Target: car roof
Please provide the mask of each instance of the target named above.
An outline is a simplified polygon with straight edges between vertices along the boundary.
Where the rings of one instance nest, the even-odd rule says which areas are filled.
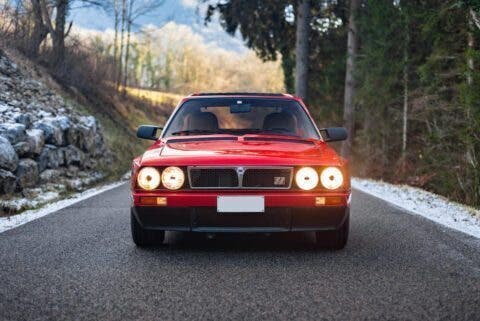
[[[299,99],[294,96],[289,94],[279,93],[268,93],[246,92],[206,92],[204,93],[194,93],[189,95],[186,99],[209,97],[207,98],[229,97],[227,98],[234,97],[257,97],[266,98],[295,99]]]

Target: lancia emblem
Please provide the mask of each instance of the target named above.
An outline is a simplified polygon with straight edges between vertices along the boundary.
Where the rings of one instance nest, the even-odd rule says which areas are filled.
[[[238,167],[236,170],[238,175],[243,175],[245,172],[245,168],[241,167]]]
[[[286,178],[282,176],[280,177],[274,177],[274,185],[277,186],[281,186],[285,185],[286,179]]]

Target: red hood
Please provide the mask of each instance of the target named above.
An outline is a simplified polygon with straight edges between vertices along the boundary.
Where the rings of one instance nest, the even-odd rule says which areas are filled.
[[[235,137],[229,136],[173,138],[155,143],[141,158],[141,166],[163,166],[174,165],[178,166],[197,165],[275,165],[322,165],[341,166],[345,162],[327,144],[321,141],[301,140],[281,137],[249,135],[250,136]]]

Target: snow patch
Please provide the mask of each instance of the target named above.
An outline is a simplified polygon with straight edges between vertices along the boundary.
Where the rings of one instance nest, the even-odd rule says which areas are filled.
[[[376,197],[384,200],[418,215],[420,215],[435,222],[478,238],[480,238],[480,210],[475,209],[455,202],[450,201],[446,198],[421,189],[405,185],[394,185],[380,181],[376,181],[368,179],[352,178],[352,187]]]
[[[4,104],[0,103],[0,113],[2,113],[9,110],[9,106]]]
[[[126,183],[122,181],[100,187],[89,189],[70,198],[49,204],[43,208],[26,211],[20,214],[6,217],[0,217],[0,233],[14,228],[34,220],[55,212],[79,202],[112,189]],[[57,196],[53,191],[52,194],[47,193],[41,196],[47,200],[52,197]]]

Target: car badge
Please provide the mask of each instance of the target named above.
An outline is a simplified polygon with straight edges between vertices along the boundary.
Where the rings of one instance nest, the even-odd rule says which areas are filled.
[[[238,167],[236,170],[238,175],[243,175],[245,172],[245,168],[241,167]]]
[[[280,186],[285,185],[286,179],[286,178],[282,176],[283,177],[274,177],[274,185],[276,186]]]

